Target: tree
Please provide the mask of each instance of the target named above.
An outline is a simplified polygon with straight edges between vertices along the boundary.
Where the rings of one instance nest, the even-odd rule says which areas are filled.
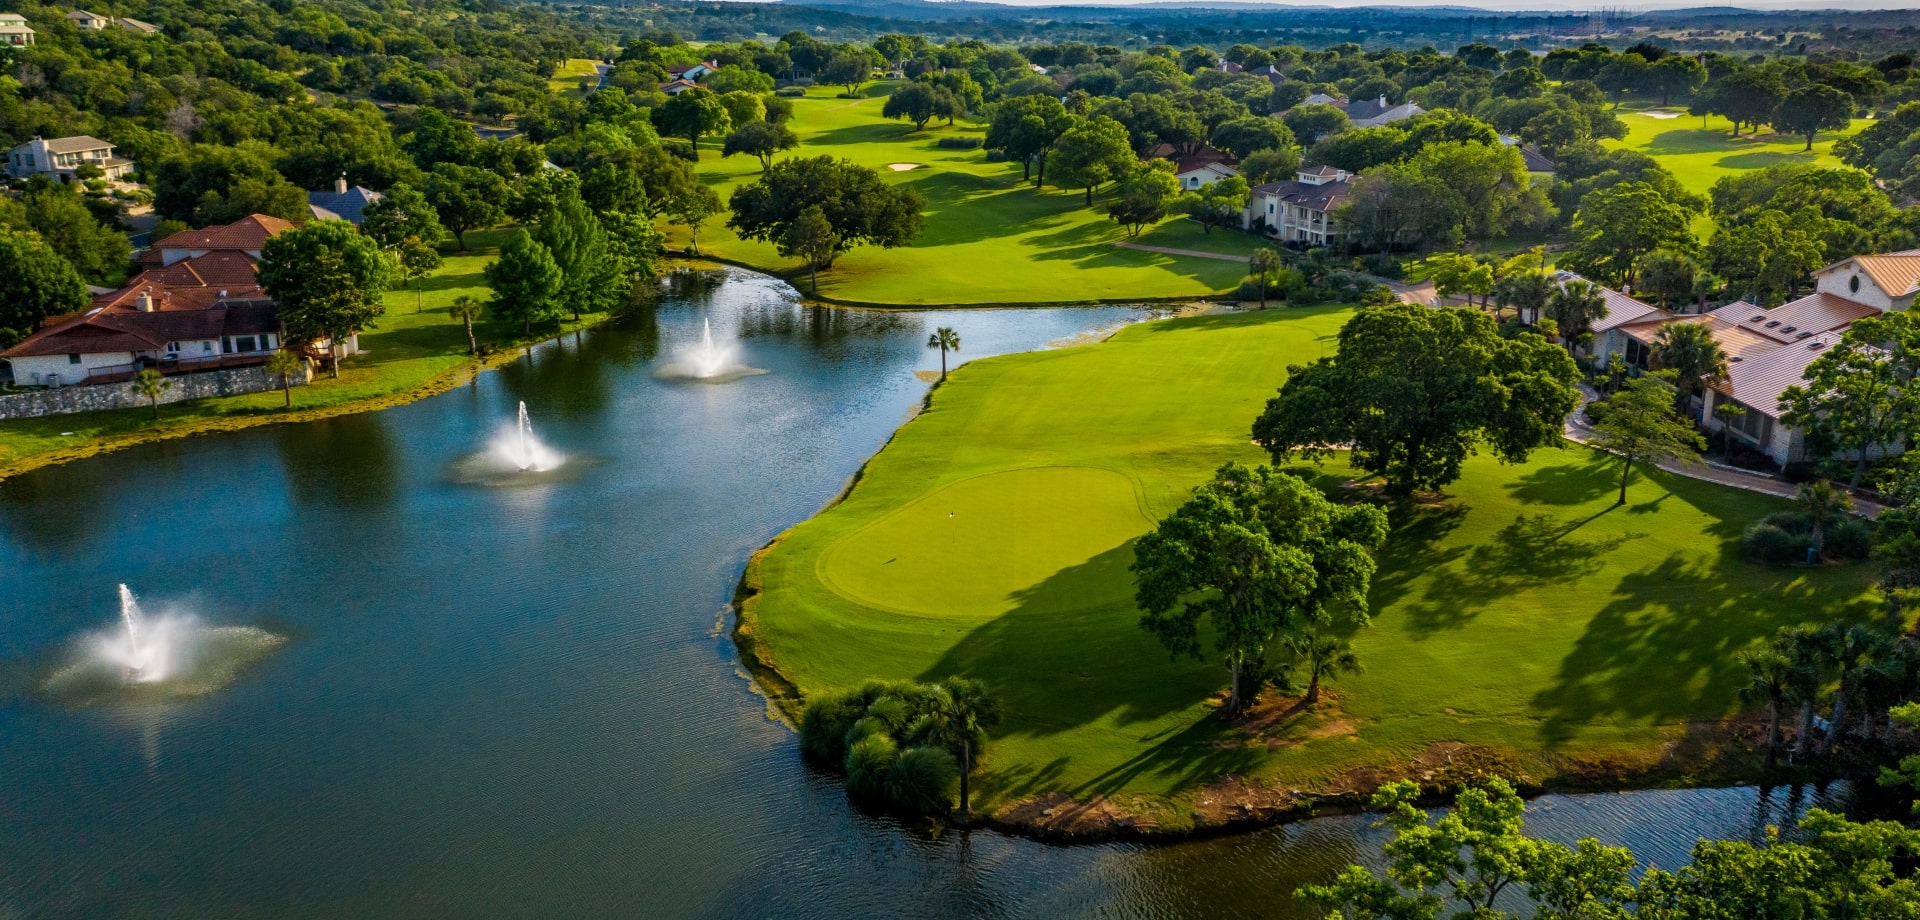
[[[700,226],[721,210],[721,203],[716,192],[703,183],[694,182],[676,186],[663,202],[661,209],[668,217],[672,223],[687,227],[689,231],[689,250],[695,255],[699,253],[697,239]]]
[[[1345,131],[1351,127],[1351,123],[1345,111],[1331,105],[1319,104],[1298,105],[1288,110],[1281,119],[1294,136],[1306,144],[1313,144],[1326,137]]]
[[[1852,96],[1833,87],[1817,83],[1809,83],[1787,93],[1780,101],[1772,117],[1773,125],[1783,133],[1803,136],[1806,140],[1805,150],[1811,151],[1815,136],[1822,130],[1843,130],[1849,126],[1855,103]]]
[[[171,387],[171,382],[165,379],[158,369],[148,367],[141,370],[131,383],[135,393],[148,399],[150,404],[153,419],[159,420],[158,401]]]
[[[727,113],[730,129],[761,121],[766,120],[766,109],[761,97],[752,93],[737,90],[718,94],[718,99]],[[728,130],[723,127],[720,131]]]
[[[755,156],[760,162],[763,174],[771,167],[773,158],[778,152],[796,148],[799,144],[798,138],[791,129],[783,124],[767,121],[757,121],[740,126],[726,136],[722,152],[723,158],[739,153]]]
[[[1554,320],[1564,345],[1571,351],[1575,345],[1591,339],[1592,324],[1606,315],[1607,305],[1600,287],[1584,280],[1570,280],[1558,286],[1547,298],[1546,314]]]
[[[928,339],[927,345],[929,349],[938,349],[941,356],[941,381],[945,381],[947,374],[947,356],[950,351],[957,353],[960,349],[960,338],[958,333],[950,327],[941,326]]]
[[[1854,503],[1850,493],[1836,488],[1826,480],[1815,480],[1801,485],[1796,492],[1794,503],[1808,518],[1811,524],[1810,534],[1812,547],[1816,558],[1823,556],[1825,528],[1827,523],[1851,510]]]
[[[1588,193],[1574,217],[1571,229],[1574,247],[1564,260],[1573,270],[1625,288],[1633,285],[1637,261],[1644,255],[1660,248],[1686,253],[1696,246],[1690,225],[1695,213],[1647,182],[1629,182]]]
[[[126,236],[117,229],[98,221],[80,197],[67,187],[55,185],[27,192],[23,201],[27,225],[52,249],[70,262],[87,282],[105,285],[118,285],[125,277],[131,254],[131,247]]]
[[[483,275],[494,293],[489,308],[494,314],[510,320],[520,319],[524,334],[530,335],[534,322],[558,321],[565,311],[559,297],[564,279],[551,254],[525,230],[517,230],[501,248],[499,257],[484,268]]]
[[[1851,698],[1876,667],[1888,657],[1892,643],[1888,636],[1868,626],[1831,623],[1818,630],[1815,635],[1825,661],[1838,680],[1826,731],[1820,740],[1816,753],[1824,755],[1830,752],[1845,726],[1848,705]]]
[[[1249,189],[1244,178],[1236,175],[1214,181],[1195,190],[1183,193],[1175,199],[1175,206],[1184,213],[1189,214],[1202,224],[1203,233],[1209,234],[1213,226],[1224,226],[1238,221],[1248,201]]]
[[[1920,369],[1920,324],[1903,310],[1854,321],[1839,340],[1811,362],[1804,373],[1806,383],[1789,386],[1780,397],[1783,423],[1807,429],[1809,444],[1817,454],[1827,456],[1849,451],[1854,454],[1854,469],[1847,485],[1857,488],[1865,472],[1868,456],[1874,449],[1902,441],[1920,416],[1920,393],[1914,392],[1915,373]]]
[[[1001,711],[998,700],[983,683],[965,678],[949,678],[932,688],[923,714],[907,728],[908,737],[916,744],[938,746],[954,752],[959,762],[960,812],[970,814],[970,775],[974,767],[976,753],[984,748],[988,739],[987,731],[1000,723]]]
[[[1466,205],[1465,231],[1471,238],[1483,240],[1502,234],[1523,219],[1531,186],[1524,160],[1518,149],[1495,143],[1447,140],[1423,145],[1410,159],[1409,165],[1423,174],[1439,179],[1460,196]],[[1492,131],[1483,124],[1473,122],[1480,130]]]
[[[837,255],[855,246],[867,244],[890,248],[908,243],[921,227],[924,201],[911,187],[889,185],[876,171],[844,159],[825,157],[789,158],[774,165],[759,181],[735,190],[730,199],[732,214],[727,223],[743,238],[775,243],[778,253],[789,258],[800,254],[790,247],[789,227],[809,208],[818,208],[832,229],[834,247],[823,267],[830,267]]]
[[[1436,294],[1442,297],[1466,295],[1470,303],[1473,295],[1481,296],[1483,306],[1485,297],[1493,292],[1495,281],[1494,267],[1464,253],[1437,253],[1425,260]]]
[[[730,117],[726,108],[717,95],[704,88],[697,87],[685,90],[671,97],[662,105],[652,110],[652,122],[661,133],[670,136],[687,138],[691,147],[694,159],[698,160],[698,140],[701,136],[726,132],[731,126]]]
[[[1746,412],[1747,408],[1735,402],[1719,401],[1714,406],[1712,412],[1720,424],[1720,428],[1723,454],[1731,454],[1731,432],[1733,427]]]
[[[1652,62],[1647,75],[1661,93],[1661,105],[1668,105],[1674,94],[1690,95],[1705,84],[1707,77],[1706,68],[1691,56],[1678,54],[1670,54]]]
[[[606,234],[575,188],[569,186],[536,224],[532,235],[548,252],[562,275],[562,285],[558,295],[559,302],[577,321],[582,314],[611,309],[619,304],[631,290],[620,285],[621,272],[609,255]]]
[[[480,353],[474,331],[474,324],[482,315],[484,305],[477,299],[468,295],[460,295],[453,300],[449,307],[449,315],[462,323],[469,342],[469,354],[476,356]]]
[[[1311,706],[1319,702],[1322,680],[1362,671],[1362,667],[1349,642],[1335,637],[1323,635],[1313,631],[1308,631],[1287,638],[1287,648],[1293,656],[1295,666],[1306,671],[1308,675],[1308,685],[1302,698],[1303,705]]]
[[[1023,181],[1034,178],[1033,165],[1037,160],[1041,167],[1040,173],[1043,180],[1046,153],[1071,124],[1071,118],[1059,100],[1049,95],[1019,96],[1004,100],[996,106],[983,143],[988,150],[1000,150],[1010,159],[1020,162],[1023,167]]]
[[[1824,263],[1826,247],[1819,234],[1808,228],[1798,215],[1793,217],[1776,210],[1766,210],[1745,223],[1723,224],[1715,232],[1707,247],[1706,258],[1713,271],[1722,276],[1732,290],[1752,293],[1763,304],[1777,303],[1780,292],[1796,290],[1801,280]]]
[[[1782,714],[1795,685],[1797,665],[1790,656],[1776,648],[1769,648],[1756,652],[1741,653],[1737,659],[1745,669],[1749,681],[1740,690],[1741,696],[1751,702],[1765,702],[1769,718],[1765,767],[1769,771],[1774,768],[1781,743]]]
[[[424,194],[405,184],[397,184],[365,208],[360,230],[382,248],[397,257],[410,277],[420,277],[438,267],[441,262],[437,247],[447,234],[434,207]]]
[[[1214,131],[1211,141],[1213,146],[1242,160],[1257,152],[1294,147],[1294,135],[1285,122],[1270,118],[1257,116],[1229,120]]]
[[[63,258],[33,232],[10,230],[0,226],[0,345],[10,346],[34,332],[46,318],[77,312],[85,308],[90,301],[87,289],[72,263]]]
[[[291,384],[292,376],[300,371],[303,365],[302,359],[292,351],[287,349],[281,349],[273,352],[266,365],[267,371],[279,377],[284,397],[284,408],[291,408]]]
[[[509,190],[505,180],[495,173],[482,169],[449,163],[437,165],[428,177],[424,193],[436,212],[443,227],[454,234],[461,251],[468,249],[463,234],[469,230],[490,227],[506,216],[501,204],[509,198]]]
[[[1675,394],[1677,407],[1686,395],[1703,396],[1711,384],[1725,379],[1730,365],[1724,350],[1713,336],[1711,327],[1705,323],[1669,323],[1656,333],[1651,355],[1655,368],[1671,371],[1673,384],[1679,388]]]
[[[1267,467],[1228,463],[1181,506],[1136,543],[1134,565],[1142,625],[1175,656],[1201,657],[1199,620],[1208,619],[1231,681],[1225,712],[1230,718],[1242,713],[1268,675],[1268,653],[1279,650],[1275,643],[1336,621],[1363,626],[1370,620],[1366,597],[1375,566],[1372,554],[1386,538],[1386,514],[1372,505],[1337,505],[1302,478]]]
[[[1351,445],[1353,466],[1385,478],[1388,494],[1402,498],[1419,489],[1437,489],[1457,479],[1467,454],[1483,445],[1504,462],[1521,462],[1536,448],[1559,443],[1566,416],[1577,406],[1578,369],[1566,352],[1531,333],[1503,339],[1491,318],[1477,311],[1393,304],[1360,311],[1341,329],[1337,354],[1289,371],[1289,378],[1253,426],[1253,438],[1281,463],[1296,455],[1315,461],[1332,455],[1338,445]]]
[[[1137,237],[1143,229],[1158,222],[1166,216],[1169,203],[1179,194],[1179,185],[1173,171],[1173,164],[1163,159],[1136,163],[1119,180],[1115,195],[1107,204],[1108,215],[1125,228],[1130,238]]]
[[[658,260],[664,251],[664,236],[646,215],[624,211],[610,211],[601,213],[600,219],[607,236],[608,254],[620,273],[631,282],[658,275]]]
[[[389,285],[390,261],[374,242],[345,221],[324,219],[270,237],[263,246],[257,272],[261,289],[277,303],[280,321],[291,341],[309,343],[326,340],[334,351],[329,373],[338,377],[338,350],[358,331],[372,327],[385,310],[383,296]]]
[[[810,278],[810,292],[817,295],[817,269],[823,264],[829,264],[839,246],[839,238],[819,206],[811,206],[789,225],[782,237],[781,244],[784,250],[801,257],[808,269]]]
[[[1635,461],[1656,464],[1661,460],[1687,458],[1705,448],[1704,441],[1691,424],[1677,414],[1675,407],[1675,389],[1670,382],[1671,372],[1654,372],[1630,380],[1621,391],[1608,398],[1606,411],[1595,425],[1592,446],[1620,456],[1624,462],[1616,505],[1625,505],[1629,478]]]
[[[860,86],[872,77],[873,61],[864,51],[849,50],[835,55],[827,62],[820,75],[822,82],[846,87],[846,95],[853,96]]]
[[[1283,267],[1283,263],[1277,251],[1270,247],[1262,246],[1254,251],[1249,258],[1249,273],[1258,278],[1260,290],[1260,309],[1266,309],[1268,288],[1272,275]]]
[[[887,99],[882,110],[882,118],[905,118],[913,124],[915,131],[923,130],[928,122],[935,116],[938,106],[936,88],[928,82],[908,81],[897,86]]]
[[[1056,171],[1056,181],[1061,187],[1082,186],[1085,190],[1085,204],[1091,208],[1094,187],[1127,174],[1136,161],[1128,140],[1125,127],[1113,119],[1097,115],[1092,118],[1080,120],[1063,133],[1055,145],[1053,155]]]
[[[1655,302],[1663,308],[1671,309],[1676,302],[1683,304],[1693,299],[1699,274],[1698,264],[1688,254],[1668,249],[1657,249],[1641,257],[1638,262],[1638,283],[1634,290],[1635,294]]]

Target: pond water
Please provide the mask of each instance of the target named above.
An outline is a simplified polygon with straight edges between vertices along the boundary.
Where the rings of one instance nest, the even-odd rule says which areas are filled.
[[[940,359],[924,342],[942,324],[961,331],[964,359],[1042,346],[1147,315],[1137,308],[883,312],[805,308],[782,282],[735,271],[675,275],[659,306],[592,333],[558,341],[450,393],[382,412],[149,445],[0,481],[0,916],[786,916],[1307,916],[1287,893],[1375,852],[1382,835],[1362,817],[1330,818],[1257,833],[1174,845],[1052,846],[983,832],[926,839],[851,809],[837,783],[804,767],[790,731],[767,718],[725,634],[725,604],[749,553],[829,501],[918,404]],[[227,685],[201,697],[49,698],[44,681],[86,636],[114,626],[123,581],[153,610],[192,613],[204,626],[256,626],[284,640]],[[1681,862],[1696,835],[1752,837],[1823,795],[1812,790],[1727,789],[1543,798],[1531,826],[1560,840],[1593,834],[1668,866]],[[566,456],[569,474],[505,483],[458,476],[460,463],[513,423],[521,401],[541,441]],[[707,326],[762,374],[715,385],[661,378],[654,372]]]

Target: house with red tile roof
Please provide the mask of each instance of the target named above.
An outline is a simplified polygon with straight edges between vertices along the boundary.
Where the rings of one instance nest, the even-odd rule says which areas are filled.
[[[65,386],[118,382],[151,366],[169,375],[264,363],[284,342],[276,307],[259,286],[256,275],[258,255],[266,239],[295,225],[259,214],[232,224],[173,234],[154,247],[155,258],[122,287],[96,296],[84,312],[54,319],[0,355],[9,366],[16,385]]]
[[[1603,365],[1610,354],[1620,354],[1629,366],[1641,371],[1650,367],[1652,350],[1660,329],[1674,323],[1705,324],[1729,360],[1728,376],[1711,387],[1704,400],[1690,402],[1690,411],[1707,431],[1719,431],[1725,427],[1714,408],[1729,403],[1743,410],[1729,428],[1731,437],[1783,464],[1808,459],[1805,431],[1784,423],[1778,401],[1786,388],[1804,382],[1807,366],[1838,341],[1853,321],[1910,308],[1920,288],[1920,250],[1884,254],[1853,256],[1817,270],[1815,291],[1774,308],[1764,308],[1742,300],[1702,314],[1674,314],[1613,291],[1606,291],[1608,314],[1595,324],[1590,356]],[[1874,456],[1899,452],[1898,444],[1872,451]]]

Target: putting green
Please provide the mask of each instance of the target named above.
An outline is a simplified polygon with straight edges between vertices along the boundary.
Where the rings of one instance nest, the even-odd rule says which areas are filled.
[[[1134,479],[1111,470],[1077,465],[1009,470],[954,482],[910,503],[841,539],[822,554],[818,567],[819,579],[845,598],[874,608],[927,616],[992,616],[1013,610],[1045,580],[1059,571],[1085,564],[1153,527]],[[1084,608],[1126,601],[1128,583],[1117,580],[1076,599]]]

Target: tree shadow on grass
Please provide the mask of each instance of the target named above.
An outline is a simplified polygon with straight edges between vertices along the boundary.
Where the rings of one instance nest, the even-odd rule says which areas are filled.
[[[1413,635],[1423,639],[1437,632],[1462,628],[1483,610],[1523,590],[1537,589],[1590,576],[1603,567],[1606,556],[1631,540],[1646,536],[1632,532],[1588,541],[1576,537],[1577,530],[1601,515],[1571,522],[1551,513],[1521,514],[1489,540],[1472,547],[1470,551],[1449,553],[1460,564],[1422,570],[1428,581],[1422,598],[1405,609]]]
[[[1809,578],[1799,570],[1771,570],[1749,565],[1722,552],[1716,559],[1690,559],[1677,552],[1646,570],[1625,575],[1562,662],[1554,684],[1534,697],[1533,706],[1542,717],[1540,735],[1547,745],[1559,748],[1572,740],[1578,728],[1599,719],[1644,722],[1650,726],[1724,717],[1734,711],[1739,677],[1738,653],[1783,626],[1809,622],[1865,619],[1874,613],[1872,599],[1857,591],[1865,583]]]
[[[1220,742],[1230,727],[1221,718],[1211,715],[1193,722],[1147,747],[1131,758],[1071,790],[1076,797],[1117,793],[1141,777],[1150,775],[1158,778],[1156,785],[1185,788],[1201,785],[1227,774],[1247,772],[1268,756],[1267,748]]]
[[[917,678],[931,682],[959,674],[987,681],[1000,695],[1008,718],[1001,735],[1045,737],[1111,716],[1122,726],[1155,721],[1207,697],[1225,683],[1225,672],[1213,659],[1171,661],[1163,647],[1137,624],[1139,615],[1129,600],[1088,606],[1087,597],[1112,596],[1114,583],[1131,584],[1132,540],[1078,565],[1070,566],[1014,596],[1013,609],[971,631]]]
[[[1580,505],[1596,500],[1618,487],[1618,459],[1592,450],[1583,462],[1556,463],[1535,468],[1523,476],[1511,480],[1506,487],[1512,497],[1524,503],[1548,505]]]

